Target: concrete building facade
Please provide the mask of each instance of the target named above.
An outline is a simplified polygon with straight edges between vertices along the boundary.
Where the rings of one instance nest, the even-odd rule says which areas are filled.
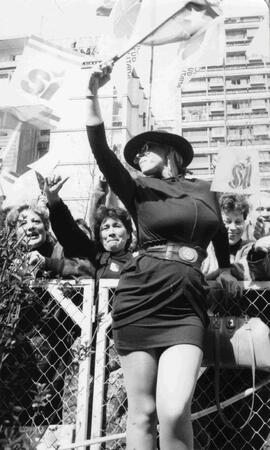
[[[191,168],[195,176],[211,179],[214,169],[216,156],[222,147],[231,147],[236,149],[240,146],[259,150],[261,189],[270,189],[270,62],[259,55],[248,58],[247,49],[261,25],[263,20],[267,21],[268,31],[265,35],[265,40],[262,44],[269,52],[269,21],[268,16],[252,14],[247,16],[227,17],[225,21],[226,39],[226,56],[223,66],[209,67],[196,73],[181,92],[180,117],[180,131],[193,145],[195,152],[195,157],[192,163]]]

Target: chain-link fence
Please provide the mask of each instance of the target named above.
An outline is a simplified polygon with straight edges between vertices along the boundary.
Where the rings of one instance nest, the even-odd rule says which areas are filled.
[[[214,384],[214,368],[202,368],[195,392],[192,410],[193,423],[195,438],[195,449],[222,450],[265,450],[270,448],[270,431],[269,427],[270,413],[270,373],[256,371],[256,388],[254,414],[249,423],[241,431],[240,428],[249,414],[252,389],[252,379],[251,370],[247,369],[233,370],[221,370],[220,379],[220,401],[225,413],[232,422],[236,429],[230,428],[222,422],[216,408]],[[91,445],[91,449],[98,450],[102,449],[111,450],[125,449],[125,441],[124,437],[127,411],[127,402],[122,375],[118,358],[113,345],[110,326],[110,312],[114,289],[117,284],[117,280],[102,280],[100,285],[99,304],[99,312],[103,318],[97,331],[92,412],[91,419],[91,441],[99,437],[105,442]],[[259,317],[270,326],[270,291],[268,283],[249,284],[242,283],[244,290],[243,296],[231,306],[226,308],[217,301],[215,309],[221,315],[236,315],[247,314],[252,317]],[[222,292],[215,290],[216,301],[221,296]],[[108,436],[114,439],[107,441]]]
[[[120,364],[112,341],[110,312],[117,280],[100,280],[98,309],[94,314],[94,283],[92,279],[81,283],[55,281],[32,286],[36,294],[31,300],[12,311],[10,322],[13,326],[13,332],[8,336],[1,335],[0,398],[0,448],[4,450],[45,450],[77,448],[81,450],[86,448],[84,441],[90,438],[92,450],[125,450],[125,430],[127,411],[127,401]],[[270,447],[269,427],[270,411],[270,374],[257,371],[254,415],[248,425],[240,431],[225,426],[218,415],[215,403],[214,372],[212,368],[202,368],[195,392],[193,404],[193,423],[195,435],[195,449],[224,450],[242,449],[265,450]],[[221,381],[220,400],[229,419],[239,428],[248,416],[251,399],[252,383],[251,370],[221,370]],[[257,285],[246,285],[243,297],[229,308],[220,307],[217,300],[216,309],[221,314],[238,315],[242,313],[259,317],[269,325],[270,319],[270,290],[265,282]],[[215,290],[215,299],[219,297],[220,291]]]
[[[50,281],[32,285],[32,296],[9,311],[5,324],[1,323],[0,394],[0,448],[5,450],[32,449],[48,450],[56,447],[87,438],[88,414],[88,400],[92,383],[90,366],[92,351],[92,303],[94,295],[94,280],[88,280],[80,283],[70,282]]]

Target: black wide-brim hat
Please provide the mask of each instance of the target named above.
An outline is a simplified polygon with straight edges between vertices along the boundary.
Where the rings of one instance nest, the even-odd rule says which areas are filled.
[[[194,154],[193,149],[191,145],[186,139],[181,136],[171,133],[164,131],[148,131],[137,135],[128,141],[124,149],[124,156],[129,165],[138,170],[140,170],[139,165],[134,163],[134,159],[136,155],[146,142],[155,142],[161,144],[172,146],[183,158],[183,166],[186,167],[190,164],[193,158]]]

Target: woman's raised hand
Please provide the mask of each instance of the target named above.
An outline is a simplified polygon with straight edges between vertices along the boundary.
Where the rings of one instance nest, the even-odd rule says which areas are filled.
[[[58,194],[62,187],[68,179],[70,177],[63,178],[59,175],[53,175],[50,177],[45,178],[44,190],[47,196],[48,202],[51,206],[54,203],[59,202],[60,198]]]
[[[88,88],[90,92],[88,93],[91,95],[95,96],[97,93],[98,89],[106,84],[110,79],[110,75],[112,71],[114,63],[112,59],[110,62],[104,62],[99,65],[94,67],[91,71]]]
[[[254,237],[256,240],[261,238],[264,237],[265,233],[265,224],[264,220],[262,216],[258,216],[256,220],[256,222],[254,228],[254,234],[253,232]]]

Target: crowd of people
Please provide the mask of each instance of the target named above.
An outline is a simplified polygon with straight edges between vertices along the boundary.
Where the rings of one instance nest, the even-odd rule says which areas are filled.
[[[269,258],[270,236],[267,226],[268,218],[259,210],[251,232],[247,225],[249,217],[249,199],[242,195],[229,193],[219,195],[211,191],[209,182],[187,176],[187,168],[193,157],[193,149],[189,142],[181,136],[161,131],[151,131],[140,134],[129,140],[124,149],[125,161],[141,174],[137,178],[133,178],[108,145],[98,100],[98,91],[110,78],[113,65],[104,65],[92,71],[86,97],[88,105],[87,122],[87,133],[91,149],[101,172],[124,208],[98,200],[95,204],[88,223],[74,218],[59,195],[66,180],[55,174],[45,180],[44,191],[47,200],[17,206],[8,212],[5,225],[15,233],[17,243],[26,255],[27,272],[33,277],[77,279],[94,277],[97,297],[99,279],[104,278],[118,278],[119,283],[114,296],[112,312],[112,336],[121,362],[128,399],[127,449],[152,450],[156,448],[156,429],[159,422],[160,449],[193,449],[193,436],[191,420],[191,403],[203,355],[204,336],[208,324],[209,292],[207,281],[214,280],[225,290],[232,300],[241,294],[238,280],[270,280]],[[37,343],[29,331],[29,325],[19,320],[16,326],[23,332],[27,327],[28,338],[36,365],[32,364],[32,372],[26,369],[27,385],[33,390],[34,381],[38,378],[45,384],[50,380],[50,390],[47,402],[37,422],[44,423],[54,413],[53,422],[61,421],[61,396],[63,391],[64,369],[69,364],[71,355],[68,350],[79,332],[65,312],[46,295],[42,295],[40,302],[27,312],[32,327],[39,330]],[[30,395],[23,401],[20,422],[27,425],[27,411],[32,408]],[[0,371],[0,379],[4,376],[12,358],[6,360]],[[36,359],[34,348],[38,346],[39,355]],[[0,421],[12,419],[0,415]],[[25,270],[17,263],[16,270]]]

